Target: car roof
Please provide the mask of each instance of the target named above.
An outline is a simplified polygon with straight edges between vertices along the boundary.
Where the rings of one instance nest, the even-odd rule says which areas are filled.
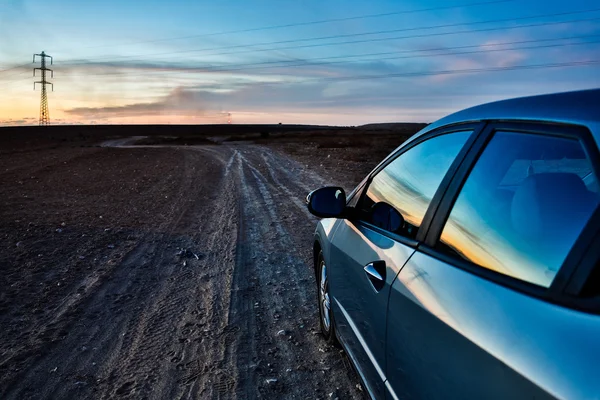
[[[470,122],[488,120],[511,120],[552,122],[574,124],[586,126],[591,129],[597,143],[600,143],[600,133],[598,129],[600,125],[600,88],[594,89],[524,97],[493,102],[468,108],[449,115],[429,125],[420,132],[417,137],[439,127],[465,122]]]

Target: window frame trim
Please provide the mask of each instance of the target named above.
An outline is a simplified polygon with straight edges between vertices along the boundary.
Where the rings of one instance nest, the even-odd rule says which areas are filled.
[[[600,205],[594,212],[570,250],[549,287],[547,288],[509,276],[442,252],[436,246],[440,239],[442,231],[461,191],[472,170],[496,132],[500,131],[574,139],[578,140],[591,163],[596,177],[600,178],[600,152],[588,127],[581,125],[539,121],[501,120],[489,120],[485,128],[480,134],[478,141],[470,150],[466,157],[466,161],[462,164],[449,185],[443,198],[438,205],[436,214],[431,222],[426,238],[419,247],[420,251],[441,261],[452,267],[456,267],[479,277],[516,291],[556,304],[581,311],[600,313],[600,300],[581,299],[566,292],[568,286],[574,277],[585,282],[592,270],[589,266],[584,273],[580,272],[580,263],[592,250],[592,246],[600,232],[597,224],[600,219]]]
[[[366,176],[366,177],[362,179],[359,183],[346,197],[346,205],[347,205],[356,197],[360,198],[362,196],[362,192],[364,188],[368,182],[369,175]]]
[[[459,168],[463,163],[466,155],[467,155],[485,127],[487,122],[475,122],[469,121],[443,126],[428,132],[404,145],[399,147],[374,169],[367,176],[358,186],[360,188],[353,194],[359,196],[357,205],[361,203],[375,175],[376,175],[403,154],[418,145],[430,139],[446,134],[471,130],[471,134],[460,150],[446,173],[437,189],[418,229],[417,235],[415,239],[408,238],[385,230],[365,221],[352,217],[347,220],[351,223],[358,227],[362,226],[414,249],[418,248],[425,238],[438,206]]]
[[[582,232],[582,236],[585,235],[590,236],[591,240],[580,243],[580,251],[575,252],[573,256],[574,260],[578,265],[572,272],[565,284],[564,290],[566,294],[576,297],[583,303],[590,304],[594,304],[600,311],[600,295],[587,298],[582,297],[582,292],[590,277],[596,268],[600,268],[600,205],[595,211]]]

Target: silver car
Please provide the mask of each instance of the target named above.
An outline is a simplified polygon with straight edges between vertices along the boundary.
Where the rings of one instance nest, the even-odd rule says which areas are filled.
[[[317,280],[321,330],[327,342],[340,342],[357,369],[368,394],[375,399],[600,399],[600,197],[598,181],[600,174],[600,89],[498,101],[464,110],[429,125],[393,152],[347,196],[341,187],[325,187],[308,195],[308,209],[320,218],[314,237],[314,265]]]

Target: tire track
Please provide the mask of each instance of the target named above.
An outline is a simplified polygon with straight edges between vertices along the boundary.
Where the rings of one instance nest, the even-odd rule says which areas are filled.
[[[305,257],[310,248],[310,241],[299,241],[290,232],[294,229],[313,233],[315,218],[304,213],[305,206],[291,200],[305,197],[295,194],[304,189],[296,186],[291,187],[291,179],[284,184],[281,175],[282,164],[270,162],[269,180],[261,171],[267,163],[262,157],[260,147],[237,147],[236,170],[239,181],[242,221],[234,279],[236,289],[232,295],[232,318],[236,325],[244,328],[231,351],[228,370],[233,369],[238,383],[235,395],[227,398],[286,398],[325,397],[334,392],[342,398],[361,398],[351,379],[356,379],[353,372],[345,368],[333,370],[331,366],[346,365],[343,356],[322,342],[318,333],[313,272]],[[292,215],[304,224],[288,226],[286,215]],[[304,382],[314,382],[314,387],[307,388]]]
[[[227,287],[208,284],[209,297],[197,290],[197,281],[209,281],[211,276],[203,267],[201,260],[189,260],[189,269],[174,263],[169,254],[175,253],[174,242],[191,247],[200,243],[197,233],[191,237],[179,234],[179,230],[189,230],[190,218],[197,219],[196,225],[226,227],[224,210],[216,220],[203,203],[200,207],[195,197],[201,191],[197,180],[219,184],[218,174],[222,169],[218,162],[213,171],[205,171],[198,177],[200,156],[191,152],[182,152],[185,167],[183,172],[179,191],[167,213],[173,215],[153,232],[142,238],[140,243],[114,270],[109,277],[92,290],[87,300],[82,300],[77,308],[81,321],[70,327],[66,339],[50,349],[22,379],[18,386],[7,392],[6,398],[22,398],[30,396],[41,386],[44,398],[66,398],[81,397],[110,398],[131,395],[137,397],[145,394],[155,398],[167,398],[169,392],[179,392],[173,383],[183,371],[181,361],[198,355],[184,349],[191,335],[197,332],[197,317],[200,311],[209,313],[208,318],[218,321],[223,306],[219,303],[223,297],[214,293],[228,293]],[[213,248],[217,240],[208,240],[203,251],[207,262],[222,261],[224,247]],[[190,296],[209,300],[215,310],[208,309],[211,304],[190,301]],[[215,236],[226,240],[226,233],[215,230]],[[212,179],[205,179],[212,172]],[[64,378],[57,381],[53,376]],[[202,391],[202,384],[196,387]]]
[[[350,399],[362,397],[355,387],[358,381],[338,350],[325,345],[319,334],[310,242],[316,219],[306,212],[303,202],[307,189],[322,185],[323,179],[305,172],[302,167],[263,146],[217,146],[183,146],[172,149],[181,155],[177,189],[168,195],[171,203],[155,212],[161,214],[161,223],[137,237],[138,242],[123,258],[105,266],[101,276],[57,317],[57,326],[47,327],[64,333],[64,337],[46,348],[29,368],[14,379],[1,398],[129,398],[170,399],[339,398]],[[167,195],[158,188],[149,195]]]

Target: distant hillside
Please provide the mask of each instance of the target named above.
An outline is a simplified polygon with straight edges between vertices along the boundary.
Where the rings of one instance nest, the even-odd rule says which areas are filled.
[[[366,130],[372,130],[403,131],[407,130],[417,131],[427,126],[427,123],[406,123],[399,122],[401,123],[373,123],[360,126],[358,128]]]

